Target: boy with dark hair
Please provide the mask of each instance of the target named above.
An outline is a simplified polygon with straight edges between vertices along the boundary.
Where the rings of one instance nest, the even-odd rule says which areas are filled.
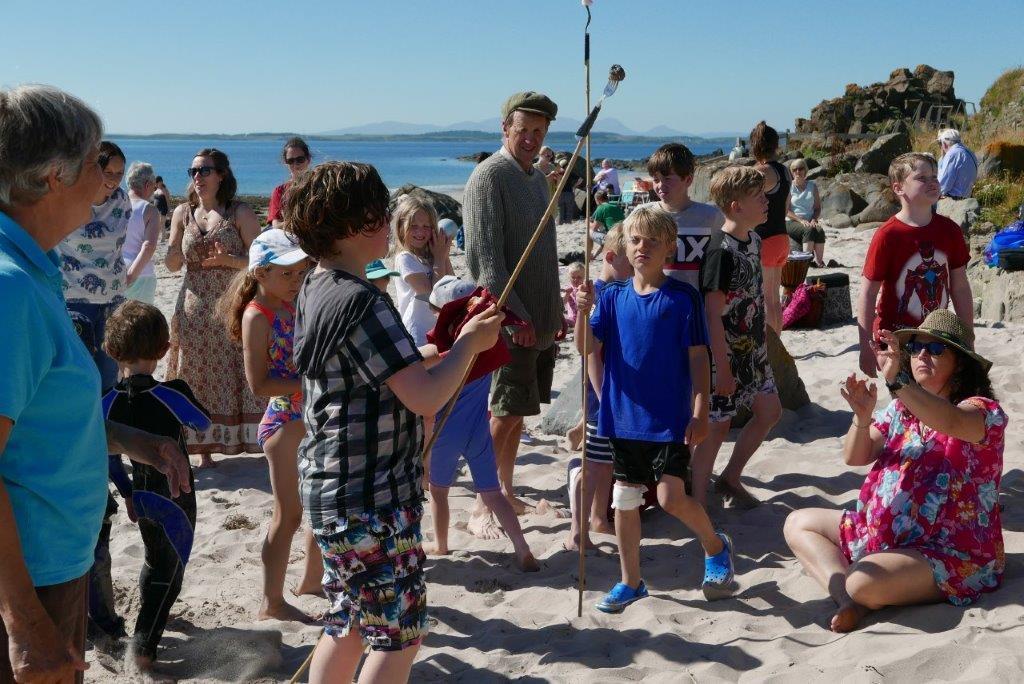
[[[689,459],[689,446],[698,444],[707,432],[709,373],[706,326],[699,294],[693,287],[666,277],[662,267],[675,248],[676,226],[670,215],[654,206],[635,209],[624,223],[627,254],[635,272],[632,279],[604,285],[587,327],[585,314],[594,305],[592,284],[584,284],[578,299],[580,314],[575,330],[579,350],[586,335],[592,355],[587,362],[601,375],[598,433],[610,440],[613,454],[615,529],[620,555],[621,579],[596,607],[603,612],[616,613],[648,594],[640,573],[639,545],[641,536],[640,513],[646,483],[656,482],[660,506],[693,530],[705,552],[704,594],[709,600],[731,594],[734,589],[731,539],[714,529],[704,507],[685,494],[684,479]]]
[[[610,202],[608,198],[608,192],[602,189],[595,192],[594,197],[597,206],[592,215],[590,222],[591,237],[599,245],[603,244],[607,233],[615,224],[624,220],[625,214],[621,204],[617,202]]]
[[[768,206],[763,188],[764,176],[753,168],[736,166],[721,170],[713,178],[710,187],[711,197],[725,214],[725,226],[712,236],[700,274],[705,298],[714,367],[714,392],[711,403],[709,436],[695,451],[692,470],[694,499],[706,503],[706,490],[717,454],[728,433],[731,421],[741,407],[750,409],[753,415],[740,432],[728,465],[716,481],[716,490],[735,507],[750,508],[760,503],[741,484],[740,477],[744,467],[781,415],[781,408],[767,352],[765,310],[759,235],[753,229],[763,221]]]
[[[877,364],[871,338],[878,329],[893,331],[908,327],[917,327],[931,311],[946,308],[951,301],[955,312],[969,329],[973,327],[973,298],[965,267],[971,256],[960,227],[947,217],[933,213],[932,208],[939,198],[940,193],[936,162],[931,156],[918,153],[906,153],[893,160],[889,169],[889,182],[901,205],[901,210],[880,227],[873,236],[865,259],[857,308],[861,370],[870,377],[877,377]]]
[[[689,196],[689,189],[693,181],[696,162],[691,151],[682,143],[667,143],[656,150],[647,161],[647,169],[654,182],[654,188],[660,200],[643,206],[657,206],[670,214],[677,226],[676,250],[665,269],[666,274],[699,290],[698,274],[711,234],[723,225],[723,217],[718,208],[713,205],[694,201]]]
[[[324,590],[332,605],[310,666],[311,682],[351,682],[362,657],[364,641],[371,647],[360,677],[376,681],[406,682],[414,657],[427,630],[426,589],[423,573],[424,553],[421,539],[423,415],[435,415],[455,392],[474,355],[495,345],[502,319],[493,305],[467,322],[449,354],[428,370],[392,302],[365,279],[366,264],[387,254],[389,243],[389,193],[373,166],[358,163],[328,162],[316,167],[296,181],[287,197],[288,228],[305,252],[320,263],[307,277],[298,296],[294,348],[295,366],[301,374],[307,435],[299,447],[300,495],[325,562]]]
[[[144,672],[152,671],[158,647],[171,609],[181,589],[184,569],[190,554],[196,519],[196,501],[191,470],[189,476],[190,490],[172,499],[167,478],[152,466],[132,462],[131,482],[127,477],[120,456],[111,456],[110,476],[124,498],[130,518],[138,524],[145,548],[145,560],[139,582],[141,603],[132,641],[135,665]],[[202,431],[210,426],[209,416],[185,381],[179,379],[163,382],[155,380],[152,375],[170,345],[167,320],[155,306],[130,299],[116,309],[106,323],[103,350],[118,363],[119,381],[102,399],[105,419],[176,440],[183,453],[187,453],[184,428]]]

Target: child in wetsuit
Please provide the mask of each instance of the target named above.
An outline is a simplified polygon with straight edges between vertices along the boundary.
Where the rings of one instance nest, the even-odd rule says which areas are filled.
[[[151,671],[170,610],[181,589],[184,568],[191,550],[196,518],[196,502],[191,471],[188,491],[171,499],[166,476],[151,466],[133,462],[130,482],[119,456],[113,456],[110,465],[110,475],[125,500],[130,518],[138,523],[145,548],[145,561],[140,577],[141,604],[132,640],[136,665],[143,671]],[[183,427],[201,431],[210,427],[209,415],[183,380],[159,382],[151,376],[170,345],[167,320],[156,307],[137,301],[128,301],[117,308],[107,321],[103,343],[104,351],[119,364],[119,381],[102,398],[105,419],[177,440],[181,453],[187,453]]]

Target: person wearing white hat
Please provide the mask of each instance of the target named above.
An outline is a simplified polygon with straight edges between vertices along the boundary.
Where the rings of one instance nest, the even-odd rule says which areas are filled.
[[[974,153],[962,143],[960,131],[950,128],[941,131],[936,140],[940,145],[942,150],[942,155],[938,163],[938,174],[940,186],[941,196],[959,200],[970,196],[978,173],[978,162]]]

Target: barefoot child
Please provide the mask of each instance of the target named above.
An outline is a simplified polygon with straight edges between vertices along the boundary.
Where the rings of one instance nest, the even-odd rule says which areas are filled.
[[[242,343],[245,373],[249,387],[256,397],[271,397],[259,427],[257,438],[268,461],[274,502],[273,515],[262,547],[263,577],[263,597],[257,619],[308,621],[310,617],[285,601],[283,592],[292,539],[301,524],[302,509],[298,494],[297,447],[305,432],[301,418],[302,402],[300,382],[292,360],[295,297],[310,263],[306,254],[279,228],[270,228],[256,237],[250,247],[248,269],[237,276],[221,302],[230,337]],[[319,594],[322,566],[319,550],[311,532],[304,533],[305,561],[303,575],[293,594]]]
[[[761,276],[760,237],[753,229],[763,221],[768,207],[761,173],[749,167],[729,167],[715,175],[709,193],[727,217],[722,230],[713,235],[701,271],[715,373],[710,415],[711,425],[708,438],[695,449],[692,469],[694,498],[706,506],[706,490],[717,454],[728,433],[731,421],[741,407],[750,409],[753,415],[738,435],[729,463],[716,482],[716,489],[728,503],[737,508],[752,508],[760,502],[741,485],[740,478],[744,467],[781,415],[781,407],[767,353],[764,293]]]
[[[288,197],[289,228],[304,251],[320,263],[306,278],[299,293],[296,318],[295,363],[302,377],[306,434],[299,448],[300,496],[324,558],[324,589],[331,604],[310,668],[310,682],[351,682],[362,657],[364,643],[371,648],[359,676],[368,681],[407,682],[415,654],[427,631],[426,588],[423,573],[424,554],[421,543],[423,415],[435,415],[456,390],[475,353],[490,349],[497,341],[502,317],[492,306],[466,323],[450,352],[429,371],[392,302],[364,279],[366,264],[385,255],[389,241],[388,214],[389,192],[372,165],[327,161],[297,180]]]
[[[577,262],[573,262],[567,267],[567,272],[570,282],[568,286],[563,290],[564,316],[567,326],[570,327],[574,326],[577,315],[575,298],[579,288],[585,280],[585,275],[584,264]]]
[[[145,563],[139,580],[141,602],[132,640],[132,649],[136,666],[144,672],[151,672],[171,608],[181,589],[184,569],[191,547],[196,518],[196,501],[194,488],[171,499],[167,478],[152,466],[132,462],[132,475],[130,484],[120,459],[112,456],[111,475],[125,499],[130,519],[137,521],[145,549]],[[105,417],[110,420],[176,440],[185,454],[184,426],[201,432],[210,426],[209,416],[182,379],[158,382],[152,375],[169,346],[169,326],[157,307],[137,301],[128,301],[118,307],[106,322],[103,349],[118,365],[120,380],[103,398]],[[190,487],[194,484],[190,470]]]
[[[435,544],[428,552],[447,556],[450,514],[447,495],[455,479],[460,456],[466,460],[472,476],[474,487],[488,509],[495,516],[514,546],[517,567],[526,572],[534,572],[540,569],[524,537],[518,518],[507,499],[501,492],[492,440],[489,427],[488,403],[491,375],[487,375],[467,382],[431,451],[429,462],[429,483]],[[430,304],[438,311],[450,302],[471,295],[477,286],[453,276],[446,276],[436,283],[430,297]]]
[[[613,479],[612,474],[613,451],[608,439],[599,435],[597,423],[600,404],[599,393],[595,391],[595,379],[600,389],[600,373],[596,373],[588,382],[588,412],[585,423],[585,432],[587,460],[586,484],[579,481],[579,459],[573,459],[570,463],[569,485],[572,519],[569,538],[562,545],[568,550],[578,550],[580,539],[580,521],[578,510],[589,511],[588,532],[614,534],[614,529],[607,517]],[[598,296],[605,283],[630,279],[633,275],[633,268],[626,255],[622,223],[617,223],[606,233],[603,246],[604,254],[600,278],[594,282],[594,291]],[[585,541],[588,548],[592,546],[589,536]]]
[[[601,403],[598,415],[598,434],[609,438],[613,452],[615,527],[620,556],[621,580],[595,607],[603,612],[616,613],[648,594],[640,572],[639,544],[641,532],[639,508],[643,503],[644,483],[657,482],[657,497],[662,508],[688,526],[695,534],[705,553],[704,594],[709,599],[729,595],[734,589],[731,539],[714,529],[705,509],[684,492],[684,478],[689,458],[689,445],[697,445],[707,431],[709,376],[706,327],[699,294],[692,286],[667,277],[662,269],[676,247],[676,225],[671,216],[657,207],[639,207],[624,222],[627,256],[634,269],[633,279],[604,285],[587,327],[585,316],[593,304],[593,288],[589,283],[581,289],[576,334],[578,341],[588,334],[593,365],[602,371]]]

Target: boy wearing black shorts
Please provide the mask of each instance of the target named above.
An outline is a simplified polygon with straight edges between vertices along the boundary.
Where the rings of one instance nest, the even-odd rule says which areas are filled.
[[[691,285],[666,277],[662,268],[676,248],[676,223],[663,209],[652,206],[637,208],[624,223],[627,256],[634,269],[633,279],[605,284],[595,305],[590,282],[580,289],[576,336],[590,335],[591,365],[600,369],[602,381],[598,425],[599,434],[610,439],[613,452],[615,530],[620,553],[621,579],[596,607],[603,612],[620,613],[627,605],[648,595],[640,574],[639,545],[641,535],[639,510],[647,482],[656,482],[659,505],[693,530],[705,552],[704,594],[709,600],[731,594],[734,589],[731,539],[715,530],[704,508],[684,493],[684,479],[689,460],[689,447],[701,441],[708,429],[708,398],[710,386],[707,333],[700,295]],[[589,327],[583,322],[594,305]]]

